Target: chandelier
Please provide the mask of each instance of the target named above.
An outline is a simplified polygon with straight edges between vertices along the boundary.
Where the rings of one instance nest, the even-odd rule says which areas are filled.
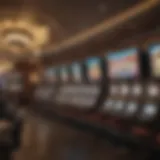
[[[48,43],[50,39],[50,30],[48,26],[46,25],[42,25],[38,24],[28,17],[20,17],[22,18],[12,19],[5,19],[0,21],[0,47],[2,50],[6,50],[6,54],[7,52],[7,51],[11,53],[15,53],[19,55],[23,53],[31,52],[37,54],[37,52],[40,53],[40,52],[47,43],[48,45]]]
[[[7,72],[13,68],[13,63],[12,63],[8,61],[2,61],[1,59],[0,64],[0,75],[1,75]]]

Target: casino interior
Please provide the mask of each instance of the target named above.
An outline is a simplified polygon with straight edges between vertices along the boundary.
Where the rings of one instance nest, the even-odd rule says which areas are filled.
[[[0,5],[0,123],[0,160],[117,160],[156,160],[160,159],[160,101],[159,99],[160,93],[160,54],[160,22],[157,17],[160,15],[160,0],[45,0],[1,0]]]

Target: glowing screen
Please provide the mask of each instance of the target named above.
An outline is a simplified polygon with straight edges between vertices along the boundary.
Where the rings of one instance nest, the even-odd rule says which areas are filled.
[[[138,76],[139,74],[138,56],[138,52],[137,49],[133,48],[132,49],[128,49],[111,53],[110,52],[107,56],[108,64],[108,69],[109,77],[112,78],[133,78]]]
[[[86,61],[87,72],[87,76],[90,81],[100,81],[102,77],[101,61],[99,58],[98,58],[91,58]]]
[[[149,51],[151,63],[151,67],[152,75],[155,77],[159,77],[160,75],[160,44],[158,45],[154,45],[149,48]]]
[[[57,81],[57,70],[56,69],[52,67],[53,68],[48,68],[45,73],[45,79],[50,82],[54,82]]]
[[[69,78],[69,75],[68,68],[63,66],[60,68],[60,77],[63,82],[68,82]]]
[[[78,63],[73,63],[71,67],[72,77],[73,75],[73,81],[77,82],[81,82],[82,80],[82,66]]]

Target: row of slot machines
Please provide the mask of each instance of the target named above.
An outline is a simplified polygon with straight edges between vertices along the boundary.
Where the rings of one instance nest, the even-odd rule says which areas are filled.
[[[160,93],[159,79],[160,75],[160,44],[156,43],[148,46],[147,50],[144,50],[134,47],[106,53],[100,57],[90,57],[81,62],[76,62],[69,64],[47,68],[42,78],[42,83],[37,88],[35,92],[35,100],[41,102],[45,102],[45,107],[49,107],[56,111],[60,110],[60,111],[73,117],[80,118],[97,123],[116,132],[125,138],[127,137],[137,139],[135,140],[141,141],[146,145],[160,146],[160,129],[159,125],[160,119],[159,99]],[[89,113],[94,114],[93,119],[87,118]]]
[[[14,71],[10,71],[6,73],[4,74],[6,75],[2,75],[1,82],[1,86],[2,90],[7,91],[5,92],[17,93],[22,91],[23,89],[23,79],[21,73]]]
[[[1,75],[0,80],[0,88],[1,92],[6,100],[8,100],[8,102],[12,103],[14,102],[18,103],[20,94],[23,92],[24,87],[24,83],[23,78],[21,74],[21,73],[18,72],[14,70],[12,70],[5,73],[6,74]]]

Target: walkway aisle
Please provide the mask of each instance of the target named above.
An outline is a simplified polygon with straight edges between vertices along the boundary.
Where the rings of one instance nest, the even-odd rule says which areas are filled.
[[[85,133],[82,131],[78,131],[56,122],[55,123],[51,123],[40,118],[32,115],[28,115],[25,121],[22,137],[22,144],[20,149],[18,153],[16,153],[15,160],[106,160],[106,156],[108,160],[127,160],[129,155],[127,151],[122,149],[118,150],[114,147],[108,146],[104,140],[101,140],[92,135]]]

